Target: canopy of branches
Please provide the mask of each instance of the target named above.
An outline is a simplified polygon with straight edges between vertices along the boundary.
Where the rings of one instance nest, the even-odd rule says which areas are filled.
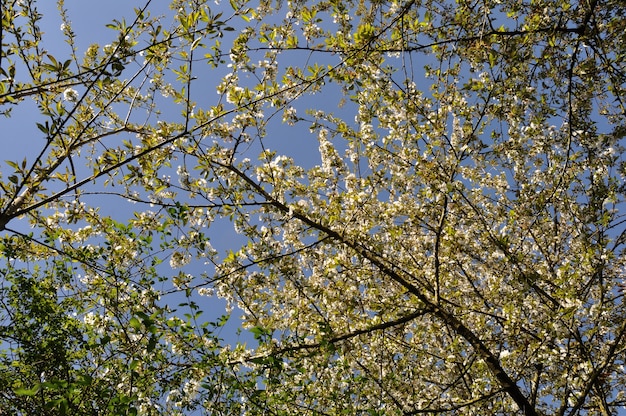
[[[127,1],[107,20],[70,1],[7,0],[1,3],[0,105],[3,157],[0,184],[0,414],[33,415],[402,415],[425,414],[502,415],[612,415],[626,404],[625,195],[626,4],[621,0],[333,0]],[[77,29],[84,18],[93,23],[92,33]]]

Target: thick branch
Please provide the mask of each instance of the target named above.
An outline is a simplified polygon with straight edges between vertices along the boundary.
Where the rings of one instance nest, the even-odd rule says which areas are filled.
[[[425,294],[420,289],[398,273],[388,262],[362,244],[352,241],[328,227],[311,219],[303,214],[292,210],[285,204],[277,200],[249,177],[232,165],[225,165],[218,162],[213,163],[234,173],[247,183],[258,193],[268,200],[275,208],[286,214],[290,213],[295,218],[315,229],[324,233],[333,239],[349,247],[369,261],[388,277],[403,287],[424,304],[425,308],[449,326],[460,336],[468,342],[486,364],[492,374],[500,386],[518,406],[525,416],[538,416],[538,414],[519,388],[502,367],[498,359],[475,333],[455,316],[438,305]]]

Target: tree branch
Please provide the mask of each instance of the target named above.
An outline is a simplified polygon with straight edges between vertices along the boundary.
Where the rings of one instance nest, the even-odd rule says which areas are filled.
[[[495,356],[478,336],[455,316],[438,305],[418,288],[396,272],[387,262],[362,244],[354,242],[328,227],[311,219],[303,214],[292,210],[286,205],[273,197],[258,184],[234,166],[213,161],[213,163],[234,173],[270,202],[280,211],[286,214],[293,212],[291,215],[306,224],[326,234],[337,241],[351,248],[378,268],[381,272],[400,285],[424,304],[425,309],[433,314],[449,326],[470,344],[485,363],[500,386],[518,406],[521,411],[527,416],[538,416],[537,412],[515,383],[500,364],[499,359]]]

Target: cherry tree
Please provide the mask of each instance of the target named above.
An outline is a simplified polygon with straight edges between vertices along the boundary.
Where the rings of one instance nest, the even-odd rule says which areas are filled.
[[[37,141],[3,166],[0,202],[2,301],[0,406],[18,414],[503,414],[545,415],[614,414],[624,405],[626,329],[624,295],[624,167],[623,163],[626,7],[621,1],[334,1],[172,1],[168,8],[147,0],[106,24],[109,43],[84,45],[73,23],[73,9],[60,0],[51,15],[60,22],[65,45],[47,45],[40,3],[28,0],[3,3],[0,100],[6,126],[27,108]],[[242,335],[225,335],[227,324],[234,324]]]

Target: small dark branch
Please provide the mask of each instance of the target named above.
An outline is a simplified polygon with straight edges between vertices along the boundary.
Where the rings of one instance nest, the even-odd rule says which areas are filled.
[[[595,9],[597,5],[597,0],[592,0],[589,4],[589,8],[585,14],[585,15],[582,22],[581,23],[577,28],[576,33],[582,35],[588,32],[589,26],[589,24],[593,16]]]
[[[293,251],[288,252],[257,259],[245,264],[240,265],[227,273],[215,277],[210,280],[188,287],[191,289],[196,289],[207,286],[211,284],[224,279],[242,271],[257,265],[265,264],[278,259],[295,255],[296,254],[305,251],[325,242],[327,240],[331,237],[325,236],[310,244]],[[161,292],[165,295],[179,292],[179,290],[174,288],[167,291]]]
[[[421,309],[412,313],[394,320],[371,326],[345,334],[333,337],[322,342],[303,344],[289,346],[274,350],[269,354],[258,356],[250,357],[244,360],[245,362],[260,358],[265,358],[269,356],[278,356],[305,350],[318,349],[324,345],[334,344],[351,339],[360,335],[368,334],[373,332],[380,331],[401,325],[410,322],[416,318],[424,315],[431,311],[427,309]]]
[[[593,372],[591,373],[583,391],[578,398],[574,406],[569,413],[569,415],[576,415],[585,402],[592,389],[597,386],[601,376],[614,361],[616,358],[616,350],[621,346],[626,334],[626,320],[623,320],[622,324],[608,351],[605,359],[603,363],[595,368]]]
[[[503,390],[497,390],[485,395],[459,404],[454,406],[443,408],[433,408],[421,409],[413,410],[408,412],[404,412],[403,415],[410,416],[408,415],[427,414],[447,414],[472,405],[489,399],[499,394],[503,393]]]
[[[362,370],[367,374],[372,374],[371,378],[378,386],[381,392],[381,399],[383,393],[392,400],[395,405],[397,409],[403,409],[403,404],[394,396],[393,392],[389,388],[384,386],[381,378],[375,375],[365,366],[357,359],[357,363]],[[405,414],[405,412],[402,413]]]
[[[440,267],[441,269],[440,252],[441,240],[447,212],[448,200],[448,196],[444,195],[443,205],[437,228],[436,233],[436,237],[434,251],[435,284],[435,303],[439,305],[440,303]]]
[[[35,244],[39,245],[48,249],[58,254],[68,258],[105,275],[111,275],[112,277],[116,277],[112,273],[100,265],[96,263],[90,262],[82,258],[62,249],[53,246],[49,244],[39,240],[33,237],[10,228],[2,228],[13,234],[23,238]]]

